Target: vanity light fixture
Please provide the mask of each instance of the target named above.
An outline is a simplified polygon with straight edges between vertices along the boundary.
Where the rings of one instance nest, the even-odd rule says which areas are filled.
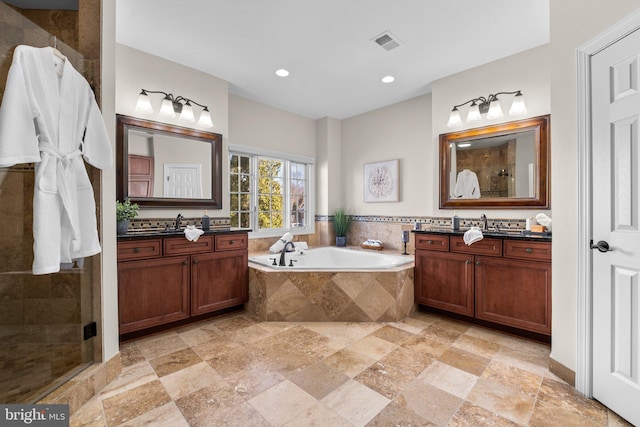
[[[163,94],[164,98],[161,104],[159,115],[173,118],[179,115],[180,119],[192,123],[196,122],[195,116],[192,105],[193,104],[203,108],[198,120],[198,124],[204,127],[213,127],[212,119],[208,107],[190,99],[180,96],[174,97],[173,94],[160,91],[154,91],[142,89],[136,105],[136,110],[146,113],[153,113],[153,109],[148,93],[156,93]]]
[[[498,95],[515,95],[509,111],[509,115],[514,116],[523,115],[527,112],[523,94],[520,90],[511,92],[499,92],[495,94],[491,94],[487,97],[480,97],[471,99],[461,104],[453,106],[447,125],[450,128],[456,127],[462,125],[462,119],[458,108],[471,103],[467,115],[466,122],[469,123],[477,122],[482,120],[482,114],[486,114],[486,119],[490,120],[500,118],[504,116],[498,97]]]

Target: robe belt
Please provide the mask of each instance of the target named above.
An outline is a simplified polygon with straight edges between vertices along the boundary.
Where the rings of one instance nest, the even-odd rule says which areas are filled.
[[[73,159],[79,157],[84,153],[79,149],[66,154],[50,143],[41,141],[38,146],[41,152],[49,154],[57,159],[56,164],[56,183],[59,195],[71,227],[71,239],[73,250],[76,251],[80,249],[80,230],[78,218],[76,216],[77,201],[76,197],[76,181],[75,172],[70,167]]]

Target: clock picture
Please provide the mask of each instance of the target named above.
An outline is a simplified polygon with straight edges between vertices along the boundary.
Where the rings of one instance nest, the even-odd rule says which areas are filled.
[[[395,202],[399,200],[399,160],[393,160],[364,164],[364,180],[363,184],[364,190],[364,202]]]

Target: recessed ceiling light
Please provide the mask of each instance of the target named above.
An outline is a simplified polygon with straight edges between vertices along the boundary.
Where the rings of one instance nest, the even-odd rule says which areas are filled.
[[[386,75],[388,76],[385,76],[380,80],[384,83],[390,83],[394,81],[395,79],[396,78],[390,75]]]
[[[285,77],[289,76],[289,71],[285,69],[281,68],[283,69],[279,69],[275,71],[276,75],[281,77]]]

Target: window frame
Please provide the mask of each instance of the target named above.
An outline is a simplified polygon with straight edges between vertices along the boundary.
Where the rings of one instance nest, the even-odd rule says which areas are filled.
[[[229,144],[228,151],[227,166],[233,155],[250,157],[250,227],[249,238],[260,238],[279,237],[288,232],[297,235],[311,234],[315,233],[315,158],[238,145]],[[259,229],[258,224],[258,164],[261,159],[282,161],[284,165],[284,210],[284,214],[285,227],[274,229]],[[292,211],[290,203],[291,199],[291,163],[305,164],[306,168],[306,185],[305,194],[307,199],[305,203],[305,211],[306,223],[304,227],[291,227],[291,219]],[[229,185],[228,189],[230,202],[231,193]],[[230,204],[229,215],[233,209]],[[231,176],[230,169],[227,176]]]

